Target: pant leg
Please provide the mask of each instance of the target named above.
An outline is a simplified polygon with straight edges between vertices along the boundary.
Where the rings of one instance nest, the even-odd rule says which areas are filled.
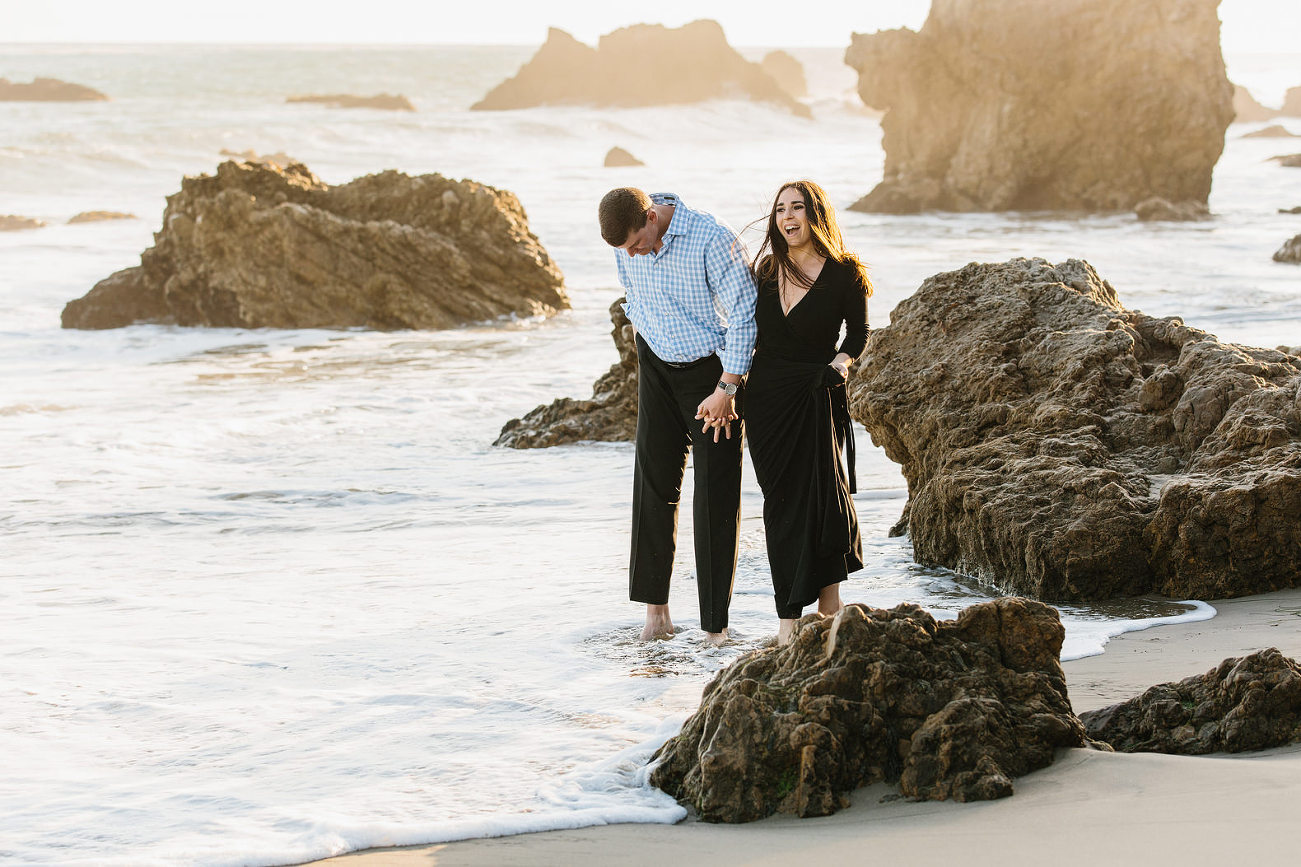
[[[684,417],[689,423],[694,471],[693,527],[695,546],[697,585],[702,629],[707,632],[721,632],[728,624],[728,614],[738,555],[743,430],[741,421],[733,422],[731,439],[720,433],[718,443],[714,442],[712,429],[707,433],[701,431],[702,422],[693,418],[699,403],[715,389],[722,372],[721,360],[713,358],[709,362],[685,372],[679,391],[680,406]]]
[[[638,412],[633,489],[633,515],[629,580],[629,596],[632,601],[650,604],[667,604],[676,544],[678,509],[689,441],[688,429],[682,418],[672,374],[680,372],[661,363],[639,335],[636,339],[639,363],[638,390]]]

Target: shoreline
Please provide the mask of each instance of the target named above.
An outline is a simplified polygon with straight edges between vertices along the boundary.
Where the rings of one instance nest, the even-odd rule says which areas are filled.
[[[688,819],[676,825],[619,824],[355,852],[309,863],[334,867],[394,867],[576,863],[661,864],[705,859],[748,864],[788,864],[793,858],[886,859],[909,865],[1032,863],[1048,855],[1061,864],[1095,864],[1107,861],[1195,865],[1254,859],[1264,863],[1289,863],[1294,857],[1295,804],[1301,803],[1301,743],[1262,752],[1198,757],[1109,753],[1080,749],[1060,750],[1052,766],[1016,779],[1014,797],[977,803],[907,802],[893,785],[879,784],[856,791],[850,807],[832,816],[805,820],[781,815],[743,825],[716,825]],[[1210,620],[1162,625],[1112,638],[1104,653],[1062,663],[1076,714],[1126,700],[1154,685],[1204,673],[1226,658],[1273,646],[1291,658],[1301,658],[1301,592],[1300,588],[1212,602],[1218,613]]]

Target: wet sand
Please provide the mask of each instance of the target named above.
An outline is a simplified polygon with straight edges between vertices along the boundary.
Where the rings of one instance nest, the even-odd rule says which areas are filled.
[[[999,801],[964,804],[949,802],[913,803],[897,797],[897,787],[882,784],[857,791],[851,807],[829,818],[803,819],[782,816],[744,825],[716,825],[688,820],[673,826],[625,824],[424,846],[369,850],[313,863],[335,867],[400,867],[579,864],[680,865],[697,863],[787,865],[814,858],[823,863],[872,863],[902,865],[962,865],[1145,863],[1155,865],[1292,864],[1296,858],[1296,811],[1301,802],[1301,744],[1258,753],[1189,757],[1062,750],[1051,767],[1015,780],[1016,795]],[[1078,713],[1122,701],[1155,684],[1203,673],[1226,658],[1273,646],[1292,658],[1301,658],[1301,593],[1300,589],[1212,603],[1220,613],[1210,621],[1157,627],[1112,639],[1103,655],[1064,663],[1073,706]]]

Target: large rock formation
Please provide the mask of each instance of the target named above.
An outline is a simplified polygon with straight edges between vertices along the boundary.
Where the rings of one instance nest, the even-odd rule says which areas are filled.
[[[1173,202],[1206,202],[1227,126],[1233,118],[1232,91],[1219,50],[1218,0],[1155,0],[1149,3],[1112,0],[935,0],[921,31],[902,29],[854,36],[845,61],[859,72],[859,92],[866,105],[888,110],[882,121],[886,156],[883,182],[852,207],[859,210],[902,213],[928,209],[963,211],[1037,209],[1122,210],[1154,196]]]
[[[1258,122],[1272,119],[1279,115],[1279,111],[1262,106],[1246,88],[1240,85],[1234,85],[1233,102],[1234,120],[1238,122]]]
[[[288,97],[286,103],[316,103],[335,108],[365,108],[385,110],[416,111],[415,107],[405,95],[380,94],[372,96],[362,96],[347,94],[327,94],[325,95],[305,95]]]
[[[12,82],[4,78],[0,78],[0,101],[108,101],[109,97],[103,93],[90,87],[51,78],[38,77],[29,83]]]
[[[545,43],[515,76],[499,84],[471,108],[478,110],[518,109],[547,105],[581,105],[633,107],[699,102],[707,100],[739,97],[779,104],[802,116],[812,116],[807,107],[792,98],[760,65],[747,61],[728,44],[720,25],[711,20],[697,20],[677,29],[643,23],[601,36],[596,50],[578,41],[564,31],[552,28]]]
[[[638,361],[632,325],[624,314],[622,306],[625,299],[621,297],[611,305],[610,314],[613,324],[612,336],[619,354],[619,361],[594,383],[592,400],[557,399],[549,405],[539,406],[522,418],[512,419],[504,425],[494,445],[518,448],[538,448],[584,441],[629,442],[635,439],[637,419]]]
[[[874,331],[868,351],[850,384],[851,412],[904,471],[910,491],[904,517],[918,561],[944,565],[1016,592],[1049,600],[1088,600],[1155,591],[1176,598],[1219,598],[1301,585],[1301,363],[1301,359],[1272,350],[1227,344],[1174,318],[1157,319],[1122,307],[1114,290],[1085,262],[1014,259],[935,275],[892,311],[890,326]]]
[[[799,99],[808,95],[807,83],[804,69],[799,60],[783,50],[776,50],[766,53],[761,62],[761,67],[793,97]]]
[[[1285,115],[1293,117],[1301,117],[1301,86],[1289,88],[1286,93],[1283,105],[1279,113]]]
[[[1281,248],[1273,254],[1273,260],[1279,262],[1284,263],[1301,264],[1301,233],[1283,244]]]
[[[1210,219],[1211,215],[1208,207],[1204,204],[1196,202],[1172,203],[1164,199],[1155,197],[1139,203],[1135,208],[1135,213],[1139,220],[1144,222],[1157,221],[1194,221]]]
[[[847,793],[868,783],[898,781],[904,796],[923,799],[985,800],[1011,795],[1013,778],[1051,764],[1055,748],[1086,745],[1083,726],[1073,714],[1058,657],[1064,634],[1055,610],[1031,600],[1007,597],[966,608],[955,621],[938,622],[916,605],[904,604],[888,611],[850,604],[833,618],[806,615],[790,645],[756,650],[727,667],[706,687],[700,708],[661,750],[650,781],[697,811],[705,821],[748,822],[780,811],[802,816],[829,815],[847,804]]]
[[[1277,649],[1269,648],[1244,657],[1227,659],[1203,675],[1151,687],[1140,696],[1120,704],[1080,715],[1090,737],[1107,743],[1118,751],[1199,755],[1214,752],[1239,752],[1280,746],[1301,741],[1301,665],[1283,656]]]
[[[115,273],[62,311],[64,328],[111,328],[145,320],[192,326],[314,328],[434,329],[503,316],[548,314],[569,306],[560,271],[529,229],[523,208],[513,194],[468,180],[454,181],[435,174],[412,177],[391,170],[330,188],[299,163],[286,168],[228,161],[220,165],[215,176],[185,177],[180,192],[170,196],[154,246],[142,253],[141,265]]]

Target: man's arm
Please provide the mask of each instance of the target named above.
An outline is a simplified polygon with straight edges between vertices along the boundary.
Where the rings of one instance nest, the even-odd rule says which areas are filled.
[[[707,248],[705,258],[707,281],[711,291],[719,301],[727,316],[727,327],[722,355],[723,371],[721,382],[740,385],[743,376],[749,370],[757,333],[754,316],[757,291],[741,242],[728,231],[718,235]],[[717,388],[699,404],[696,418],[706,421],[703,429],[713,425],[716,441],[721,427],[730,439],[730,422],[738,418],[733,397],[721,388]]]

